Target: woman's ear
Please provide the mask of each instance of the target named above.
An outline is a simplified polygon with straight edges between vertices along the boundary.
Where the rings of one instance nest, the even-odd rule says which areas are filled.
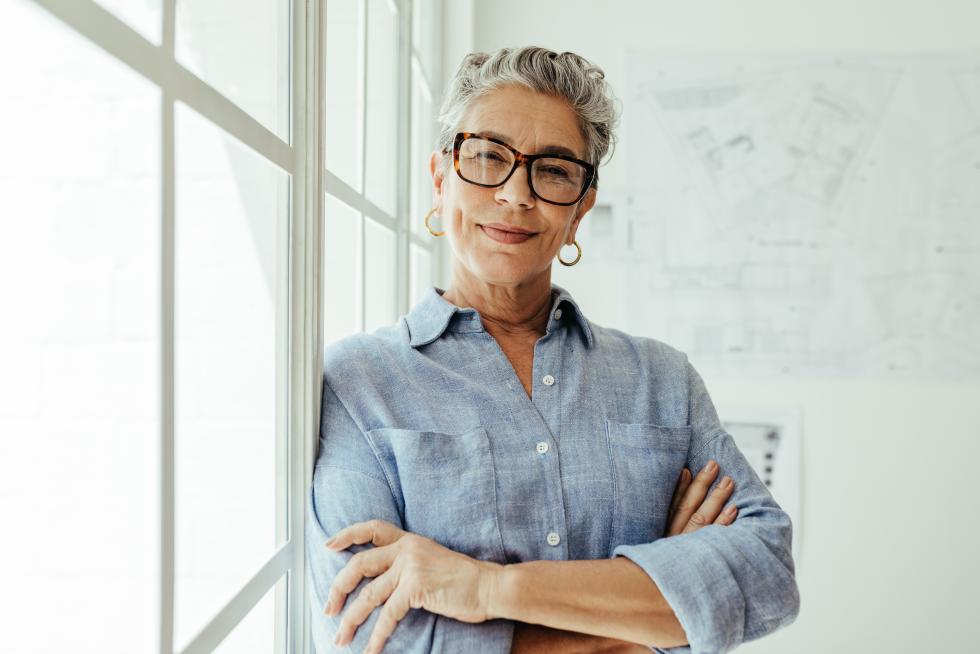
[[[572,245],[571,241],[575,241],[575,236],[582,219],[585,215],[595,204],[597,192],[595,188],[591,187],[576,207],[576,213],[571,226],[568,238],[571,240],[565,245]]]
[[[442,188],[444,180],[443,153],[439,150],[433,150],[430,156],[430,173],[432,177],[435,202],[433,203],[437,205],[442,197]]]

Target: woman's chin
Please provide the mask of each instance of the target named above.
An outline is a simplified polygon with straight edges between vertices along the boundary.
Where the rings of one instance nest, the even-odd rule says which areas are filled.
[[[484,282],[504,286],[516,286],[530,281],[540,274],[533,266],[516,266],[513,257],[493,257],[499,261],[481,262],[472,269],[473,273]],[[502,262],[498,259],[506,259]]]

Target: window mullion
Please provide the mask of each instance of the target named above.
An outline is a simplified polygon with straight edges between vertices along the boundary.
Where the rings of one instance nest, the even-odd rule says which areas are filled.
[[[292,82],[291,111],[296,158],[292,192],[289,239],[290,291],[289,325],[290,351],[288,398],[289,533],[292,556],[289,574],[286,629],[285,649],[287,654],[305,654],[310,651],[305,550],[306,493],[312,478],[312,469],[318,440],[321,384],[320,355],[322,348],[323,319],[322,296],[323,254],[322,250],[324,151],[322,145],[324,113],[324,24],[323,3],[316,0],[292,0]]]
[[[285,545],[275,552],[267,562],[257,571],[180,652],[180,654],[205,654],[213,651],[245,617],[265,595],[281,578],[294,563],[293,558],[294,548],[290,545]]]
[[[301,42],[294,27],[298,12],[295,7],[302,4],[302,0],[286,1],[290,10],[286,12],[284,28],[288,46],[275,53],[282,61],[284,57],[288,74],[280,83],[286,86],[286,110],[279,113],[280,120],[286,124],[286,140],[292,147],[291,175],[287,177],[287,185],[278,189],[277,210],[285,204],[286,214],[276,214],[275,275],[275,415],[274,428],[275,450],[275,541],[292,549],[286,584],[275,583],[273,603],[273,654],[287,654],[290,649],[288,629],[295,612],[290,595],[303,588],[304,579],[289,573],[302,566],[302,559],[295,550],[297,542],[294,532],[296,504],[290,483],[296,474],[293,470],[291,453],[297,449],[293,444],[296,421],[293,410],[293,375],[298,363],[293,359],[294,342],[302,343],[306,328],[301,318],[298,325],[294,309],[305,306],[301,294],[306,287],[305,279],[296,279],[293,274],[295,259],[301,255],[291,247],[295,229],[305,223],[300,213],[306,205],[302,194],[307,172],[304,166],[303,147],[296,147],[297,136],[304,132],[294,117],[303,87],[296,80]]]
[[[367,79],[369,48],[368,38],[369,32],[368,0],[359,0],[360,24],[360,34],[358,60],[360,67],[361,96],[360,119],[361,141],[360,146],[361,162],[360,186],[359,191],[361,196],[366,196],[367,140],[367,104],[368,83]],[[366,289],[367,257],[365,219],[363,212],[359,217],[360,234],[359,238],[360,252],[360,330],[364,330],[367,322],[367,306]]]
[[[409,243],[411,205],[410,200],[411,170],[411,151],[412,101],[412,67],[411,63],[412,41],[412,14],[414,2],[409,0],[398,3],[399,44],[398,49],[398,87],[397,160],[402,164],[397,166],[396,195],[397,200],[396,263],[395,267],[396,283],[396,316],[408,312],[410,300],[410,286]]]
[[[426,71],[432,84],[431,91],[433,98],[432,109],[434,113],[438,115],[443,97],[445,76],[444,71],[453,69],[445,69],[444,60],[446,55],[447,29],[447,15],[446,6],[443,0],[433,0],[435,9],[433,13],[433,19],[438,28],[434,32],[438,37],[438,51],[435,56],[431,57],[434,69]],[[434,268],[432,275],[438,284],[444,284],[448,289],[451,274],[450,253],[445,238],[437,238],[432,249]]]
[[[175,364],[175,200],[175,96],[169,87],[161,86],[161,140],[161,337],[161,418],[160,467],[159,640],[160,654],[174,654],[175,570]],[[174,60],[175,42],[176,0],[163,0],[162,50],[170,60]]]

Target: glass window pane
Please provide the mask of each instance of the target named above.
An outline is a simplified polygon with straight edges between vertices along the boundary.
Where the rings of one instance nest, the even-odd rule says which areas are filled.
[[[195,0],[191,2],[178,2],[176,20],[176,55],[179,62],[211,86],[244,109],[267,128],[285,141],[289,142],[289,94],[290,82],[289,59],[290,51],[289,0],[238,0],[232,8],[225,0]]]
[[[429,159],[435,147],[436,131],[432,105],[422,88],[420,80],[416,80],[413,84],[410,178],[410,205],[412,209],[409,221],[412,231],[431,239],[424,225],[424,216],[433,206],[432,176],[429,167]],[[434,215],[429,221],[438,232],[441,218]]]
[[[359,332],[361,328],[361,303],[363,297],[361,279],[361,244],[360,215],[355,211],[327,193],[325,200],[324,260],[324,346],[343,337]]]
[[[396,321],[395,235],[391,230],[369,219],[365,219],[365,254],[367,263],[365,274],[365,300],[366,304],[365,331],[370,332],[379,327],[392,324]]]
[[[431,263],[431,255],[429,251],[414,244],[410,244],[411,273],[411,280],[410,301],[412,305],[418,302],[432,284]]]
[[[276,595],[284,593],[286,589],[286,576],[284,575],[262,598],[223,641],[211,652],[215,654],[274,654],[277,650],[275,640],[275,615],[276,607],[275,603]]]
[[[183,105],[176,104],[176,306],[175,333],[176,643],[182,647],[275,552],[276,486],[276,324],[278,271],[283,262],[284,228],[288,223],[289,177]]]
[[[439,65],[438,57],[441,52],[441,38],[440,34],[441,24],[442,0],[415,0],[413,10],[413,48],[418,54],[422,65],[429,80],[435,85],[441,77],[441,71]]]
[[[138,32],[148,40],[157,45],[161,44],[162,24],[162,0],[94,0]]]
[[[398,17],[391,3],[383,0],[369,0],[368,5],[367,78],[367,124],[365,196],[393,217],[396,211],[397,166],[398,64]]]
[[[325,83],[325,166],[356,190],[361,191],[363,78],[363,62],[359,45],[363,31],[361,2],[354,0],[336,1],[332,0],[326,3]]]
[[[160,91],[30,1],[0,2],[0,234],[0,289],[5,315],[0,322],[0,505],[4,533],[0,566],[0,641],[3,652],[150,652],[158,650],[160,382]]]

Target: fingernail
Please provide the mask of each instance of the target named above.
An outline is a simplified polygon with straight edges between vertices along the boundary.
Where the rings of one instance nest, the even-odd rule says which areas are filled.
[[[722,481],[722,485],[723,489],[727,489],[732,485],[732,481],[731,478],[726,476],[727,477],[724,477]]]
[[[341,641],[341,634],[338,632],[335,637],[334,642],[335,645],[339,645]]]
[[[325,546],[329,547],[334,541],[335,539],[335,537],[331,537],[325,542]]]
[[[709,473],[715,472],[716,464],[713,460],[708,462],[708,463],[705,467],[705,471]]]
[[[731,505],[727,510],[728,514],[732,514],[736,513],[737,509],[737,505]]]

